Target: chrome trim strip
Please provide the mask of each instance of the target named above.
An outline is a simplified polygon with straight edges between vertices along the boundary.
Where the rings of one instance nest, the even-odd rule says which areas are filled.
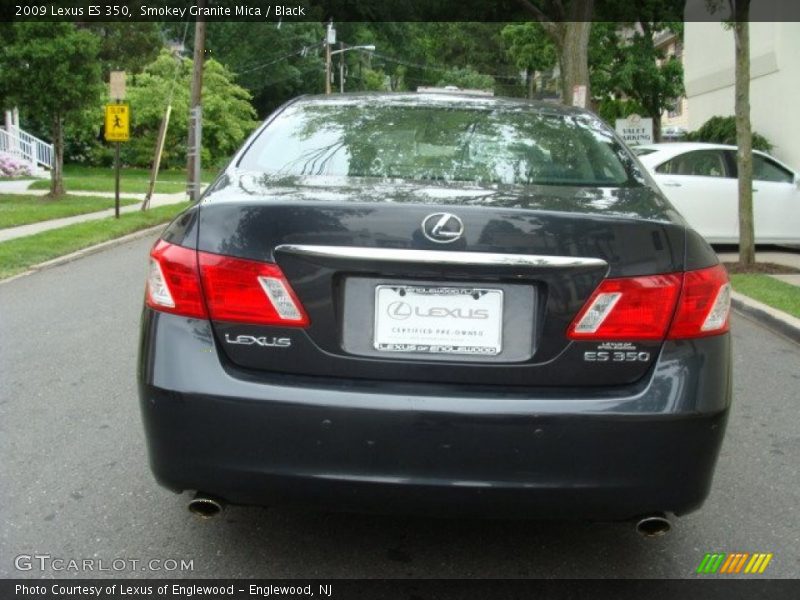
[[[369,260],[389,262],[486,266],[511,266],[545,268],[574,268],[607,267],[608,263],[603,259],[587,257],[580,257],[469,252],[363,247],[300,245],[286,244],[275,248],[276,252],[283,252],[300,256],[343,259],[348,260]]]

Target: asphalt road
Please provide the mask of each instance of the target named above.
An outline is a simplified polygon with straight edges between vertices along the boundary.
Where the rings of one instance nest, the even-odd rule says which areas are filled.
[[[800,347],[740,317],[734,317],[735,401],[711,496],[701,511],[677,520],[674,530],[662,539],[642,539],[627,524],[599,524],[447,520],[309,513],[289,509],[229,508],[220,519],[200,521],[186,511],[187,494],[179,496],[157,487],[148,469],[135,389],[135,367],[139,319],[147,252],[153,239],[147,238],[0,285],[0,577],[78,577],[114,575],[114,571],[88,572],[14,569],[16,556],[37,554],[66,559],[102,559],[107,569],[115,559],[193,560],[193,570],[181,573],[124,567],[119,576],[265,577],[692,577],[705,552],[773,552],[767,576],[790,577],[800,574],[800,433],[799,424]]]

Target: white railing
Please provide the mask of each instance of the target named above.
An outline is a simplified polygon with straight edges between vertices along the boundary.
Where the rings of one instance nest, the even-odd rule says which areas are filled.
[[[19,157],[28,162],[33,166],[43,166],[47,168],[52,168],[54,155],[53,150],[53,145],[49,144],[38,138],[16,127],[12,127],[8,129],[0,129],[0,151]]]

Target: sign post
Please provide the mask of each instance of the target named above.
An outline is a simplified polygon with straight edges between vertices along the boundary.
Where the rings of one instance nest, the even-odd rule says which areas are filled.
[[[120,213],[120,143],[130,141],[130,115],[129,106],[121,103],[125,95],[125,71],[112,71],[110,75],[110,97],[115,100],[117,104],[107,104],[105,108],[105,125],[104,130],[105,140],[109,142],[116,142],[115,155],[115,218],[119,219]]]

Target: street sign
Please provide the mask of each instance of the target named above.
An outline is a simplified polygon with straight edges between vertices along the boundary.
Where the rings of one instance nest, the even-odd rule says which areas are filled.
[[[573,88],[572,106],[582,108],[586,108],[587,104],[587,85],[574,85]]]
[[[110,85],[110,98],[116,101],[120,101],[125,98],[126,90],[126,75],[125,71],[111,71],[109,83]]]
[[[617,119],[615,125],[616,132],[620,135],[629,146],[653,143],[653,118],[642,118],[636,114],[632,114],[626,119]]]
[[[105,140],[109,142],[128,142],[130,137],[129,116],[129,106],[125,104],[107,104],[105,108]]]

